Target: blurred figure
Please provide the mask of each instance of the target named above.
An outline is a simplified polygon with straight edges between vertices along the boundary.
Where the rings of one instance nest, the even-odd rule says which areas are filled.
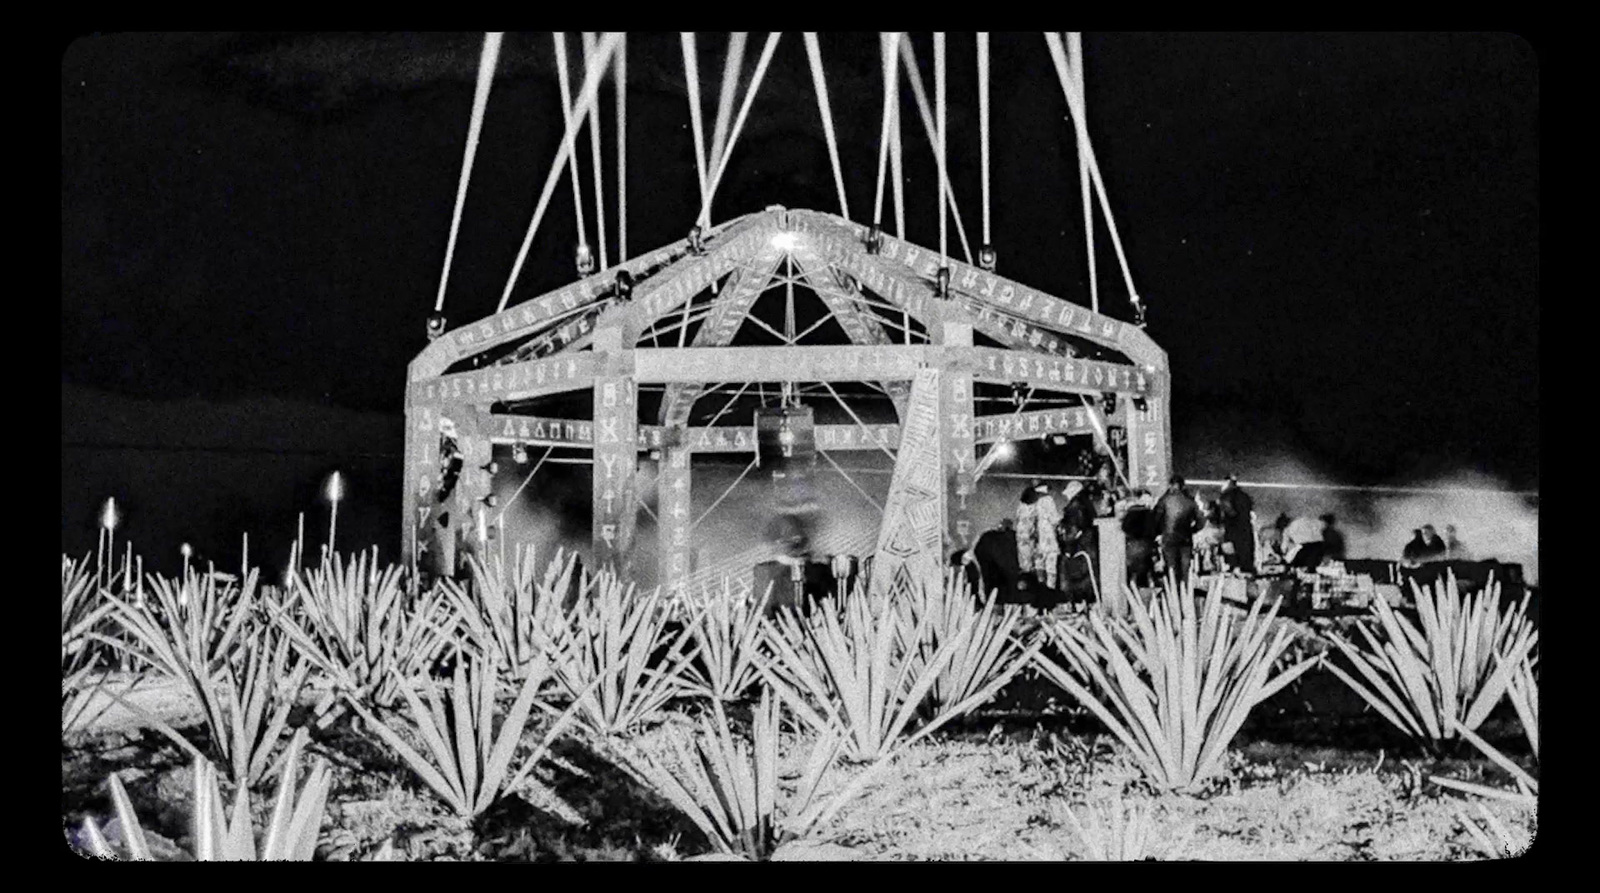
[[[1447,548],[1443,540],[1432,525],[1423,525],[1422,533],[1426,546],[1423,561],[1437,561],[1446,559]]]
[[[1456,529],[1453,524],[1446,524],[1444,539],[1446,550],[1446,560],[1465,561],[1473,560],[1467,547],[1458,539]]]
[[[1200,526],[1200,518],[1196,502],[1184,487],[1185,481],[1181,476],[1174,474],[1169,479],[1169,487],[1154,507],[1154,520],[1167,573],[1173,575],[1181,582],[1187,581],[1193,554],[1193,536]]]
[[[1197,504],[1202,522],[1201,529],[1194,538],[1194,546],[1196,562],[1200,573],[1204,574],[1217,573],[1221,568],[1222,547],[1225,540],[1225,534],[1222,518],[1222,510],[1218,501],[1199,498]]]
[[[1284,539],[1284,532],[1290,524],[1290,520],[1286,513],[1280,513],[1271,526],[1262,527],[1259,538],[1260,554],[1259,561],[1265,561],[1274,564],[1280,564],[1285,560],[1286,546]]]
[[[1000,524],[980,535],[971,552],[978,568],[981,590],[985,598],[995,595],[1000,603],[1017,603],[1016,582],[1021,570],[1019,562],[1018,541],[1013,518],[1001,518]]]
[[[1095,598],[1094,581],[1097,576],[1093,567],[1098,558],[1098,531],[1096,526],[1097,508],[1082,482],[1072,481],[1062,490],[1066,501],[1058,528],[1061,545],[1059,579],[1063,590],[1072,598],[1091,601]]]
[[[1230,473],[1218,498],[1222,511],[1222,519],[1225,532],[1224,551],[1233,567],[1248,573],[1255,573],[1255,539],[1253,525],[1253,499],[1239,487],[1236,476]]]
[[[1427,544],[1421,529],[1414,529],[1412,539],[1406,543],[1402,551],[1402,563],[1410,567],[1415,567],[1424,562],[1427,551]]]
[[[1157,530],[1152,507],[1155,502],[1147,490],[1139,489],[1122,518],[1122,530],[1126,538],[1125,551],[1127,576],[1130,585],[1140,588],[1147,588],[1153,585]]]
[[[1308,517],[1302,517],[1293,520],[1284,531],[1285,559],[1291,568],[1311,570],[1320,565],[1325,555],[1326,545],[1322,540],[1322,528],[1319,522]]]
[[[1346,543],[1344,535],[1336,526],[1336,517],[1331,513],[1320,515],[1320,520],[1323,525],[1321,533],[1323,542],[1326,546],[1326,557],[1332,560],[1343,561],[1346,557]]]
[[[1017,519],[1017,530],[1019,559],[1025,572],[1031,571],[1046,587],[1055,588],[1057,577],[1057,564],[1060,552],[1057,530],[1061,515],[1047,485],[1036,481],[1023,496]]]
[[[1033,485],[1023,488],[1015,514],[1015,523],[1013,529],[1015,534],[1016,550],[1020,571],[1031,572],[1034,564],[1034,535],[1036,528],[1038,495]]]

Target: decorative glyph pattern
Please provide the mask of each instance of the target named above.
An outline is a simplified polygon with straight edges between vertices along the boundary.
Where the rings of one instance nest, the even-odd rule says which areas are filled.
[[[913,380],[911,396],[873,564],[870,593],[876,598],[894,599],[909,586],[941,586],[944,515],[944,494],[940,440],[939,391],[940,373],[936,368],[920,369]]]

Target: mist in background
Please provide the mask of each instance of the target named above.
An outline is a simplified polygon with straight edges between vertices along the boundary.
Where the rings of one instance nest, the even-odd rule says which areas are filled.
[[[251,560],[271,579],[283,570],[301,513],[312,558],[326,540],[330,513],[321,488],[334,468],[344,475],[347,494],[340,507],[338,545],[345,552],[377,546],[384,561],[399,561],[403,427],[399,417],[265,398],[217,404],[200,401],[141,401],[64,385],[63,415],[95,419],[92,429],[64,429],[62,461],[62,550],[71,556],[94,555],[100,506],[113,495],[122,515],[116,542],[132,542],[150,571],[173,575],[181,567],[180,544],[190,542],[202,558],[236,571],[244,533],[250,536]],[[1538,497],[1510,493],[1456,492],[1398,494],[1248,487],[1262,524],[1285,512],[1292,517],[1336,514],[1351,556],[1396,560],[1415,527],[1452,524],[1474,557],[1521,563],[1529,583],[1538,582]],[[1318,485],[1375,484],[1446,489],[1510,490],[1504,482],[1472,471],[1358,482],[1328,472],[1309,460],[1294,459],[1294,431],[1263,417],[1247,430],[1241,416],[1218,412],[1182,423],[1175,432],[1177,465],[1191,481],[1219,480],[1231,471],[1244,480]],[[547,462],[514,500],[510,499],[544,451],[530,448],[530,463],[518,466],[502,446],[495,489],[506,498],[506,553],[520,544],[535,546],[542,561],[559,547],[590,553],[590,467]],[[694,534],[701,569],[764,546],[766,527],[774,515],[770,478],[755,468],[712,511],[712,505],[736,479],[748,459],[729,454],[695,459],[691,511],[703,521]],[[812,481],[824,509],[811,536],[818,554],[875,543],[879,510],[820,457]],[[1026,479],[985,477],[971,501],[976,535],[1014,512]],[[835,459],[880,506],[888,494],[891,464],[881,452],[833,453]],[[1070,451],[1023,444],[1015,459],[993,465],[995,474],[1066,474]],[[650,514],[641,511],[635,543],[634,571],[641,585],[654,585],[656,570],[655,526]],[[655,512],[655,462],[642,457],[638,479],[645,506]],[[557,450],[554,457],[582,456],[580,450]],[[1195,486],[1201,494],[1214,494],[1215,486]]]

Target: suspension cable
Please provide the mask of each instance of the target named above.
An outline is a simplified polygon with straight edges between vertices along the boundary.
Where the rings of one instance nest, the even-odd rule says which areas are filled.
[[[574,128],[568,124],[554,161],[542,189],[536,208],[498,305],[497,312],[504,310],[543,216],[567,158],[573,150],[576,134]],[[620,39],[620,33],[606,32],[595,53],[603,61],[587,74],[580,93],[575,118],[580,122],[591,112],[596,102],[601,72],[604,68],[604,60],[609,59]]]
[[[817,32],[803,32],[804,42],[808,57],[819,109],[822,119],[842,215],[848,221],[850,217],[839,153],[833,125]]]
[[[609,267],[606,244],[607,236],[603,183],[601,115],[595,114],[590,116],[588,122],[590,127],[592,164],[596,206],[597,241],[599,250],[599,272],[605,272]],[[593,57],[595,33],[584,31],[582,35],[582,40],[586,73],[596,67]]]
[[[946,196],[948,183],[946,159],[946,83],[945,60],[945,32],[935,32],[933,38],[935,69],[935,99],[937,134],[937,143],[936,147],[939,183],[937,187],[939,215],[939,243],[942,266],[947,266],[948,261]]]
[[[733,146],[741,132],[754,98],[759,88],[782,32],[771,32],[760,57],[751,83],[747,89],[740,109],[728,139],[716,161],[716,169],[701,209],[700,220],[703,226],[709,226],[710,206],[721,178],[726,168]]]
[[[626,217],[627,206],[626,153],[626,39],[625,32],[619,41],[615,56],[615,71],[617,145],[616,143],[618,208],[618,261],[620,266],[628,261]]]
[[[880,51],[882,56],[884,103],[880,140],[873,223],[881,228],[885,180],[889,151],[891,118],[894,105],[898,99],[896,76],[898,68],[891,48],[893,41],[898,39],[898,32],[880,33]]]
[[[737,486],[748,474],[750,470],[756,467],[759,461],[759,455],[748,463],[738,476],[706,510],[701,516],[693,521],[690,526],[691,532],[696,529],[700,524]]]
[[[896,238],[904,239],[905,214],[903,190],[903,159],[898,92],[894,103],[890,147],[891,170],[893,177],[893,189],[892,193],[896,219]]]
[[[977,37],[981,163],[982,175],[982,244],[992,246],[991,231],[990,165],[989,90],[989,32],[978,32]]]
[[[730,35],[729,50],[725,57],[719,95],[718,110],[713,137],[711,163],[713,170],[725,150],[729,124],[737,96],[737,90],[747,38],[747,32],[735,32]]]
[[[925,89],[917,65],[915,54],[910,41],[908,36],[901,41],[901,57],[908,71],[910,84],[929,144],[933,147],[937,142],[937,136]],[[947,195],[959,238],[961,242],[966,260],[970,264],[973,260],[964,225],[952,188],[947,177],[943,183],[943,188]]]
[[[1095,251],[1092,195],[1087,158],[1082,141],[1078,141],[1078,155],[1081,197],[1084,216],[1091,308],[1096,313],[1100,312],[1098,293],[1097,260]],[[1084,93],[1084,77],[1081,32],[1068,32],[1069,61],[1078,91],[1083,101],[1086,118],[1086,97]],[[1084,126],[1087,133],[1086,120]]]
[[[480,136],[483,119],[504,32],[487,32],[481,52],[477,81],[466,146],[450,228],[445,259],[435,305],[435,313],[441,313],[472,167]]]
[[[1083,101],[1068,71],[1060,35],[1048,31],[1045,36],[1062,87],[1067,96],[1070,111],[1077,129],[1104,219],[1107,224],[1130,297],[1136,308],[1141,306],[1107,197],[1102,177],[1083,117]]]
[[[565,41],[565,32],[553,32],[553,38],[555,47],[559,81],[562,94],[563,125],[571,131],[573,125],[572,106]],[[569,167],[571,184],[574,197],[578,242],[580,247],[587,245],[586,231],[576,152],[569,154]]]
[[[707,188],[707,169],[704,134],[699,88],[699,80],[694,32],[682,32],[680,38],[685,67],[691,121],[693,133],[696,165],[701,199],[704,204]]]

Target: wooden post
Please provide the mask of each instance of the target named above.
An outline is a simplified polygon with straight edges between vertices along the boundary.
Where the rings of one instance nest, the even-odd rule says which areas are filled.
[[[691,452],[688,446],[684,444],[661,449],[660,471],[657,478],[658,508],[657,528],[658,532],[659,583],[664,593],[670,593],[684,584],[692,570],[690,542],[692,516],[691,512],[692,502]]]
[[[944,466],[946,520],[946,551],[970,548],[975,540],[969,501],[975,496],[976,472],[973,387],[972,374],[947,363],[942,371],[939,412],[941,420],[941,459]],[[940,343],[950,350],[969,348],[973,345],[973,326],[963,323],[944,322],[939,327]]]
[[[638,427],[632,350],[624,350],[625,341],[620,328],[606,328],[595,331],[594,350],[602,357],[593,386],[594,414],[593,481],[592,488],[594,569],[609,567],[622,575],[628,572],[636,507],[635,481]]]
[[[1126,591],[1126,542],[1119,518],[1096,518],[1099,549],[1098,562],[1099,610],[1114,616],[1121,616],[1127,608]]]

